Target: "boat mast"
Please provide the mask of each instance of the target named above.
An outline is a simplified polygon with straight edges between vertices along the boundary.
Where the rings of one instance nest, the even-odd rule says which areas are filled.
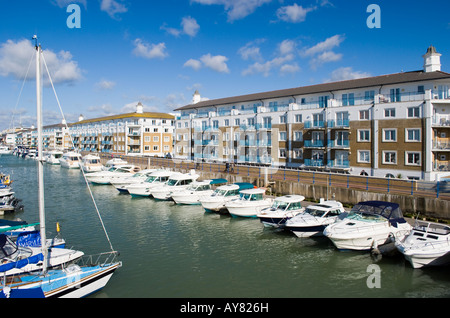
[[[42,252],[44,257],[43,264],[43,273],[47,273],[48,251],[46,244],[45,214],[44,191],[44,186],[43,163],[44,165],[43,153],[42,130],[43,130],[42,123],[42,103],[41,62],[40,64],[41,47],[37,41],[37,37],[36,35],[32,38],[35,39],[36,57],[36,81],[37,103],[37,115],[38,137],[38,176],[39,210],[40,229],[41,243]]]

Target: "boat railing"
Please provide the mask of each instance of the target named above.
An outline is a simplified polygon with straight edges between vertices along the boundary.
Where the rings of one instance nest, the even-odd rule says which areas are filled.
[[[112,251],[110,252],[106,252],[97,254],[87,255],[82,256],[81,258],[76,261],[77,265],[82,266],[86,266],[101,265],[110,264],[114,263],[118,261],[119,254],[120,253],[116,251]]]
[[[423,249],[430,250],[441,249],[442,247],[446,247],[450,246],[450,239],[446,238],[445,240],[429,241],[425,241],[421,243],[417,243],[417,240],[413,246],[406,245],[404,241],[399,244],[403,246],[403,247],[405,251],[413,249]]]

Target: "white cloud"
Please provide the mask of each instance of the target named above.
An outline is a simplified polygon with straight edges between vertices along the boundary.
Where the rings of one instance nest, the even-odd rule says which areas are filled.
[[[283,55],[289,54],[294,52],[295,48],[296,45],[294,41],[288,39],[281,42],[278,47],[279,51],[280,54]]]
[[[253,13],[256,9],[263,5],[272,1],[273,0],[191,0],[191,2],[207,5],[223,5],[227,13],[228,17],[228,21],[231,22],[244,18],[249,15]]]
[[[301,69],[296,62],[292,64],[285,64],[280,67],[280,74],[282,75],[289,74],[293,74],[299,72]]]
[[[19,41],[7,40],[6,42],[0,45],[0,76],[11,76],[17,79],[23,80],[27,72],[29,64],[28,79],[34,79],[36,75],[35,70],[35,61],[32,57],[35,53],[35,48],[29,40],[23,40]],[[42,52],[54,84],[63,83],[72,83],[82,78],[81,73],[82,72],[78,66],[77,62],[72,60],[72,56],[70,52],[66,51],[62,51],[55,53],[52,51],[47,49]],[[46,74],[45,68],[43,68],[43,73]]]
[[[213,56],[209,53],[205,55],[204,55],[198,60],[194,59],[190,59],[186,62],[184,63],[184,67],[190,67],[197,71],[203,67],[203,66],[211,69],[217,72],[224,73],[229,73],[230,71],[226,63],[228,60],[228,58],[224,56],[220,55]]]
[[[208,53],[208,54],[202,56],[200,59],[206,67],[207,67],[215,71],[224,73],[228,73],[230,72],[226,63],[227,60],[228,62],[228,58],[224,56],[220,55],[212,56],[212,55]]]
[[[314,46],[305,50],[303,54],[306,56],[312,56],[321,52],[328,51],[338,46],[342,43],[344,39],[344,35],[335,35],[329,38],[328,38],[322,42],[320,42]]]
[[[247,75],[252,75],[257,73],[261,73],[266,77],[270,76],[270,71],[275,68],[277,67],[281,67],[283,65],[287,62],[291,61],[295,58],[293,54],[287,54],[289,55],[276,57],[273,59],[264,63],[257,62],[251,65],[246,69],[242,71],[242,75],[246,76]]]
[[[310,61],[311,69],[315,69],[319,66],[325,63],[331,62],[335,62],[341,60],[342,56],[342,54],[338,54],[333,52],[334,51],[325,51],[314,58]]]
[[[96,87],[103,90],[110,90],[114,88],[116,84],[115,82],[102,79],[100,82],[96,83]]]
[[[184,67],[190,67],[197,71],[202,67],[202,63],[198,60],[193,59],[189,59],[189,60],[185,62]]]
[[[299,23],[305,21],[307,13],[308,13],[315,10],[316,8],[315,7],[311,8],[304,8],[294,3],[293,5],[289,6],[285,6],[278,9],[276,13],[278,18],[283,21],[288,22],[295,23]]]
[[[330,78],[325,81],[326,82],[333,82],[347,80],[363,78],[370,77],[371,75],[370,73],[358,71],[353,71],[352,67],[342,67],[335,70],[331,73]]]
[[[128,10],[125,5],[122,4],[116,0],[101,0],[101,4],[100,6],[101,10],[106,12],[111,18],[118,19],[117,14],[124,13],[128,11]]]
[[[84,5],[85,9],[87,6],[87,0],[52,0],[51,2],[55,5],[61,8],[65,8],[71,4],[75,3],[79,3]]]
[[[134,40],[135,49],[134,47],[133,54],[134,54],[139,57],[142,57],[150,59],[155,58],[160,58],[162,59],[168,56],[168,52],[165,52],[166,48],[165,43],[154,44],[150,44],[145,42],[138,38]]]
[[[189,16],[182,18],[181,25],[181,29],[172,28],[168,27],[164,24],[161,28],[170,34],[175,36],[177,37],[181,35],[181,34],[185,34],[191,37],[195,37],[199,31],[200,27],[196,20],[196,19],[193,18]]]
[[[238,50],[238,54],[240,55],[243,60],[247,60],[252,59],[250,60],[260,61],[262,60],[262,56],[260,51],[260,47],[258,45],[266,41],[264,40],[266,39],[257,39],[257,40],[249,42]]]

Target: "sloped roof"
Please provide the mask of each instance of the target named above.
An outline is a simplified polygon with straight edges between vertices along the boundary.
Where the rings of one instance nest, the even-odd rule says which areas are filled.
[[[172,119],[176,118],[172,115],[165,113],[146,112],[142,113],[138,113],[134,112],[135,113],[128,113],[116,115],[102,117],[90,119],[85,119],[81,121],[69,124],[69,126],[84,124],[89,123],[105,121],[118,119],[129,118],[147,118],[168,119]]]
[[[417,82],[431,80],[446,79],[450,79],[450,74],[442,71],[426,72],[422,71],[416,71],[397,73],[372,77],[341,81],[294,88],[271,91],[259,93],[217,99],[202,101],[195,104],[190,104],[176,109],[176,111],[183,110],[200,108],[204,107],[253,101],[264,99],[287,97],[298,95],[321,93],[340,90],[354,89],[384,85],[388,85],[412,82]]]

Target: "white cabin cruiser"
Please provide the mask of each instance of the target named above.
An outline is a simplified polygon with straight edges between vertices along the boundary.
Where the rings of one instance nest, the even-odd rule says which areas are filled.
[[[188,186],[185,190],[177,191],[171,194],[172,199],[176,204],[195,205],[200,205],[200,199],[203,197],[212,195],[214,192],[212,186],[216,184],[226,183],[228,181],[225,179],[211,179],[213,180],[195,181]]]
[[[133,184],[141,183],[143,182],[150,177],[152,173],[156,171],[156,169],[145,169],[139,171],[131,176],[115,180],[112,184],[119,192],[124,193],[128,193],[127,186]]]
[[[306,197],[299,195],[286,195],[279,197],[275,198],[271,207],[263,209],[257,216],[260,220],[263,225],[267,227],[284,227],[286,221],[290,219],[303,212],[302,202]]]
[[[171,200],[171,195],[177,191],[186,189],[188,186],[199,178],[199,175],[194,173],[196,172],[192,170],[190,171],[192,172],[183,174],[184,173],[177,173],[171,176],[167,182],[163,186],[159,187],[155,187],[150,190],[150,194],[157,200]]]
[[[70,169],[79,169],[82,158],[81,154],[80,154],[76,152],[68,152],[63,154],[63,155],[59,160],[61,167],[62,167]]]
[[[310,205],[306,207],[304,213],[298,215],[288,220],[285,225],[285,229],[292,231],[297,237],[301,237],[322,236],[324,230],[328,225],[333,223],[340,219],[344,218],[347,214],[341,202],[333,200],[322,201],[318,204]]]
[[[225,203],[225,207],[228,211],[230,215],[234,216],[245,217],[249,217],[256,218],[257,216],[262,210],[271,206],[274,200],[269,198],[264,198],[264,195],[267,189],[259,188],[254,188],[240,191],[240,198],[235,200],[229,201]]]
[[[366,201],[360,202],[353,207],[348,216],[341,221],[332,224],[326,227],[323,234],[329,238],[338,249],[361,250],[371,250],[388,243],[392,243],[392,240],[401,240],[410,233],[411,227],[404,218],[399,204],[381,201]]]
[[[209,196],[202,197],[200,200],[200,203],[206,212],[219,212],[223,210],[226,210],[225,205],[226,202],[240,198],[239,197],[239,191],[247,189],[252,189],[256,187],[250,183],[233,183],[235,184],[230,184],[217,187],[213,193]]]
[[[8,148],[10,147],[2,145],[0,147],[0,155],[3,154],[12,154],[13,152],[14,151]]]
[[[89,173],[102,171],[103,165],[102,165],[100,157],[97,155],[92,154],[88,154],[88,155],[82,157],[81,168],[83,171]]]
[[[55,165],[60,165],[60,163],[59,159],[62,158],[63,154],[63,152],[62,151],[54,150],[48,152],[46,157],[45,160],[48,164]]]
[[[133,175],[141,169],[137,166],[128,164],[126,165],[121,165],[112,167],[106,171],[101,171],[90,173],[86,175],[86,179],[90,182],[96,184],[100,184],[105,185],[110,184],[117,180],[125,177],[129,177]]]
[[[108,170],[112,167],[120,165],[125,165],[129,163],[121,158],[113,158],[107,161],[102,169],[103,170]]]
[[[152,188],[164,185],[175,172],[170,171],[166,170],[158,170],[150,174],[151,175],[147,179],[140,183],[132,184],[125,186],[129,194],[134,197],[147,197],[151,196],[150,191]]]
[[[446,225],[422,221],[418,221],[415,225],[408,236],[403,240],[395,242],[397,250],[404,255],[405,259],[410,262],[413,268],[421,268],[427,266],[441,266],[450,264],[450,227]]]

